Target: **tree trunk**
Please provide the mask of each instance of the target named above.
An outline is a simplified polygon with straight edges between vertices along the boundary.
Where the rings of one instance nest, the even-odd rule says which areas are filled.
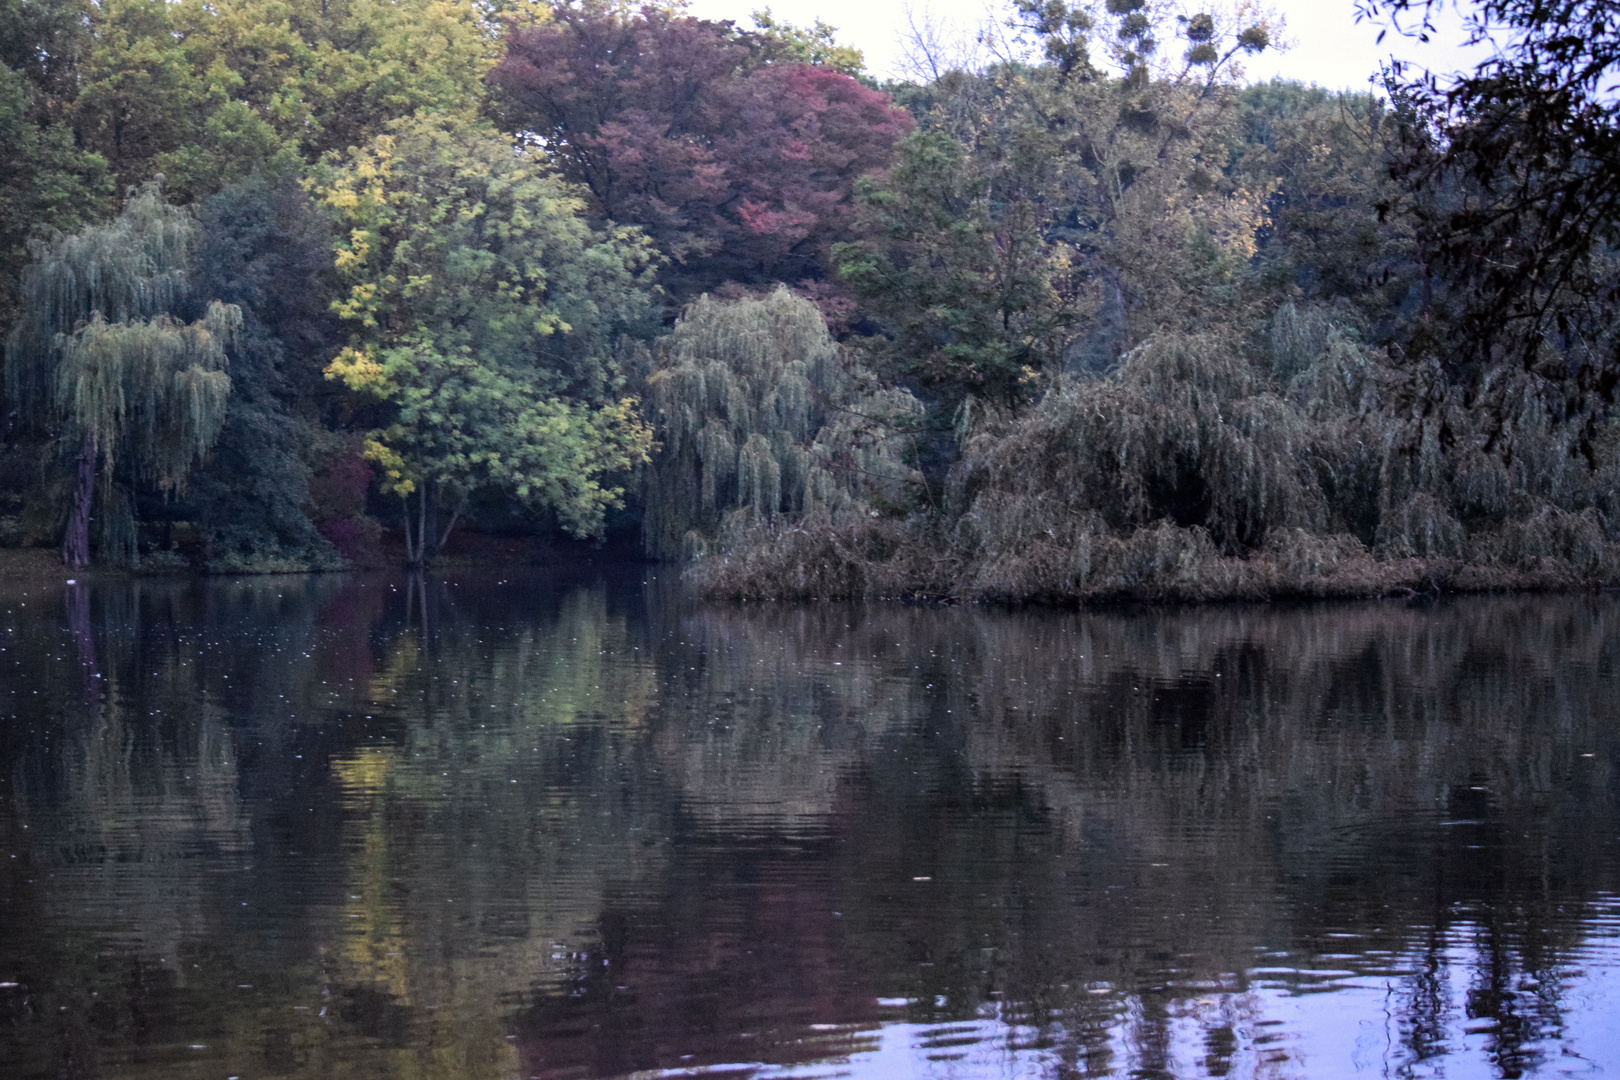
[[[437,557],[441,544],[437,542],[439,510],[438,502],[436,497],[429,498],[434,486],[424,479],[422,494],[425,505],[425,513],[421,538],[423,546],[423,561],[425,565]]]
[[[413,545],[411,516],[408,497],[402,495],[403,521],[404,536],[408,566],[414,566],[418,563]]]
[[[85,703],[93,706],[99,701],[102,693],[101,678],[96,656],[90,609],[88,586],[83,582],[68,585],[65,597],[69,625],[77,650],[83,681]]]
[[[78,461],[74,500],[62,549],[63,562],[72,567],[86,567],[90,561],[90,543],[89,532],[98,453],[93,433],[86,431]]]
[[[447,545],[448,539],[460,516],[467,504],[468,496],[463,494],[455,510],[451,515],[442,535],[440,536],[436,550],[441,550]]]
[[[419,494],[417,534],[417,565],[425,567],[429,559],[427,528],[426,529],[427,485],[425,479]]]

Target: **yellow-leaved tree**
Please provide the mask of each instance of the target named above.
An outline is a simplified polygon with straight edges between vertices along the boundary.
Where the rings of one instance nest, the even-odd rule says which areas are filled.
[[[481,488],[497,488],[532,506],[554,510],[563,527],[581,537],[601,532],[605,511],[621,503],[625,471],[647,458],[652,438],[612,358],[612,344],[622,332],[652,330],[651,277],[658,257],[635,229],[594,230],[583,218],[581,199],[531,151],[470,116],[425,112],[390,125],[388,131],[329,165],[314,187],[339,224],[335,263],[350,287],[333,305],[352,328],[352,338],[328,366],[327,377],[388,406],[387,422],[368,433],[366,454],[383,472],[382,487],[404,503],[408,558],[422,564],[447,540],[470,496]]]

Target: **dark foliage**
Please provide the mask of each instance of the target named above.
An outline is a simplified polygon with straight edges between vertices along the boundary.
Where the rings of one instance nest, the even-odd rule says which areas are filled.
[[[1620,379],[1620,351],[1610,329],[1620,312],[1620,278],[1614,273],[1613,252],[1620,235],[1620,118],[1613,105],[1613,79],[1620,70],[1620,18],[1607,0],[1483,0],[1467,23],[1475,42],[1490,35],[1509,44],[1498,56],[1452,79],[1396,73],[1391,86],[1412,114],[1410,144],[1393,169],[1408,184],[1407,200],[1385,202],[1388,213],[1409,212],[1420,225],[1419,241],[1430,271],[1449,286],[1455,332],[1438,351],[1447,364],[1486,398],[1486,407],[1501,406],[1487,385],[1489,373],[1504,361],[1553,384],[1567,414],[1595,438],[1599,415],[1613,404]],[[1433,0],[1367,0],[1359,6],[1363,16],[1390,18],[1422,36],[1432,31]]]
[[[17,315],[17,283],[28,256],[26,242],[39,228],[52,226],[70,231],[105,214],[111,206],[111,188],[104,159],[77,146],[66,117],[74,92],[72,70],[87,37],[74,0],[0,0],[0,331],[9,327]]]
[[[201,292],[234,301],[244,310],[244,327],[232,356],[233,392],[214,459],[187,501],[188,516],[201,523],[209,561],[223,569],[271,568],[336,563],[334,552],[305,511],[310,501],[311,460],[327,456],[333,440],[322,424],[311,390],[322,391],[322,350],[337,337],[320,273],[330,266],[330,232],[294,176],[270,173],[224,189],[207,201],[201,214],[203,233],[195,266]]]

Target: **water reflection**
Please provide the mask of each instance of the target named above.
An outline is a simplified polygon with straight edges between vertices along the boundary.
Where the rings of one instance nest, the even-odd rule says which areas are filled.
[[[1620,1067],[1607,1017],[1620,1014],[1620,756],[1613,596],[1498,598],[1441,603],[1074,614],[891,606],[709,607],[635,568],[578,585],[550,577],[309,577],[10,588],[1,598],[0,703],[0,1073],[7,1076],[580,1077],[718,1071],[753,1076],[1515,1076]]]

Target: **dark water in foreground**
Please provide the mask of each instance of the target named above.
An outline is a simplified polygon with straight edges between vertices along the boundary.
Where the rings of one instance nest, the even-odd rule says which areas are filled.
[[[702,607],[632,569],[627,577],[574,585],[540,578],[297,578],[0,589],[0,1077],[481,1078],[665,1075],[918,1077],[1203,1076],[1264,1077],[1614,1075],[1620,1059],[1620,597],[1600,596],[1092,614],[897,607]]]

